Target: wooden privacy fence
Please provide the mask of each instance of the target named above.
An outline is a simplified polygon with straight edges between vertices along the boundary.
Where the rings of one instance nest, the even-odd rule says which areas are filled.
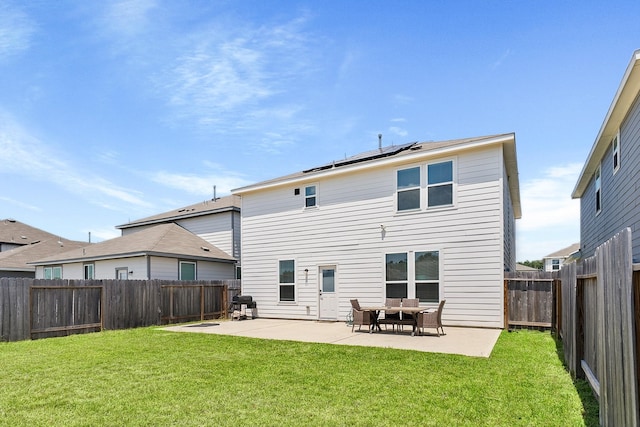
[[[596,249],[594,257],[567,265],[560,272],[561,326],[559,330],[563,343],[565,361],[568,369],[574,376],[587,379],[600,403],[600,424],[606,426],[639,426],[638,397],[638,377],[637,373],[639,304],[640,268],[632,263],[631,229],[626,229]]]
[[[504,285],[505,309],[505,328],[521,327],[555,328],[556,324],[555,306],[556,296],[554,281],[551,272],[535,271],[531,272],[511,272],[505,273]]]
[[[42,280],[23,278],[0,278],[0,341],[13,341],[95,331],[103,329],[123,329],[182,321],[227,317],[230,297],[239,292],[240,280],[211,281],[115,280]]]

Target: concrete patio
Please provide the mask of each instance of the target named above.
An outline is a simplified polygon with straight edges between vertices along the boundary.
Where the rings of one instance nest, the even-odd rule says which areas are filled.
[[[401,333],[395,333],[390,330],[368,334],[366,326],[360,331],[356,328],[354,332],[343,322],[328,322],[296,320],[256,318],[242,321],[214,320],[166,327],[165,330],[179,332],[204,333],[267,339],[285,340],[359,346],[380,347],[428,352],[456,354],[477,357],[489,357],[502,330],[496,329],[453,327],[444,326],[445,334],[439,337],[435,335],[411,336],[410,327]]]

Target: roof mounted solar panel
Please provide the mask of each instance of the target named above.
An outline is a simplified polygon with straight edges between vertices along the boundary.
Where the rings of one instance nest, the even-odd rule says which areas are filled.
[[[418,142],[405,143],[407,144],[389,146],[361,153],[344,159],[345,160],[334,161],[330,163],[303,171],[303,173],[307,173],[339,167],[371,160],[381,158],[392,156],[408,149],[409,149]]]

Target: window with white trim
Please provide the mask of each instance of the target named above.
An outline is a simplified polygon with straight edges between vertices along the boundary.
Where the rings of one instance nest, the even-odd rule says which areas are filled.
[[[390,298],[418,298],[420,302],[429,303],[438,303],[440,299],[440,251],[416,251],[385,254],[385,297]]]
[[[385,255],[385,269],[386,291],[386,298],[407,298],[408,294],[407,283],[408,285],[408,260],[407,253],[391,253]]]
[[[84,274],[84,278],[85,280],[89,280],[94,279],[94,264],[84,264],[83,266]]]
[[[305,192],[305,208],[308,208],[317,206],[317,186],[315,185],[309,185],[311,186],[306,186],[304,190]]]
[[[279,302],[291,302],[295,301],[295,260],[279,260]]]
[[[427,207],[434,207],[452,205],[453,203],[453,161],[448,161],[436,163],[427,165]]]
[[[47,266],[49,267],[44,267],[44,279],[62,279],[62,267],[60,266]]]
[[[116,268],[116,279],[119,280],[128,280],[128,268],[126,267],[122,267],[120,268]]]
[[[560,259],[552,259],[552,270],[554,270],[555,271],[560,269]]]
[[[613,168],[613,172],[614,174],[619,170],[620,166],[620,150],[619,137],[619,133],[613,138],[612,143],[612,154]]]
[[[180,264],[179,280],[197,280],[196,273],[196,262],[180,261],[179,266]]]
[[[420,189],[421,183],[421,168],[418,166],[412,168],[397,170],[397,210],[400,211],[420,209],[421,205]]]
[[[597,214],[601,211],[602,207],[601,181],[601,168],[599,165],[595,173],[595,202],[596,214]]]
[[[439,251],[425,251],[423,252],[415,252],[414,262],[415,278],[415,296],[420,302],[435,303],[439,302]]]

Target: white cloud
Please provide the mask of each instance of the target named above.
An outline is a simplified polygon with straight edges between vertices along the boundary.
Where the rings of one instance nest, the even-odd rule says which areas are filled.
[[[30,18],[22,11],[13,7],[8,3],[4,2],[0,4],[0,60],[11,56],[28,49],[30,47],[31,39],[36,27]]]
[[[404,129],[394,126],[390,127],[389,126],[389,131],[394,134],[400,136],[405,137],[408,135],[408,131]]]
[[[520,261],[528,259],[538,259],[550,253],[568,246],[579,241],[580,207],[579,200],[571,199],[571,193],[574,187],[582,167],[580,163],[552,166],[542,171],[541,177],[522,182],[520,187],[522,211],[522,218],[516,221],[517,227],[517,257]]]
[[[6,197],[0,197],[0,201],[17,206],[21,208],[33,211],[38,211],[38,212],[42,210],[41,208],[10,198]]]
[[[216,186],[216,194],[219,196],[229,194],[232,189],[238,188],[249,184],[249,182],[236,174],[224,170],[220,170],[213,173],[198,175],[188,173],[184,174],[161,171],[155,173],[151,176],[151,180],[164,186],[184,191],[184,192],[195,195],[209,197],[213,195],[213,187]]]
[[[0,163],[3,167],[3,172],[11,172],[39,180],[53,183],[71,193],[79,194],[93,203],[106,203],[101,199],[104,195],[108,199],[144,207],[150,205],[138,197],[139,193],[133,190],[117,186],[112,182],[94,174],[86,171],[59,157],[60,150],[53,150],[23,129],[20,125],[7,114],[0,113]]]
[[[120,36],[127,38],[133,37],[142,32],[146,29],[150,21],[149,14],[156,6],[156,0],[121,0],[107,3],[107,9],[103,19],[103,24],[112,31]]]

